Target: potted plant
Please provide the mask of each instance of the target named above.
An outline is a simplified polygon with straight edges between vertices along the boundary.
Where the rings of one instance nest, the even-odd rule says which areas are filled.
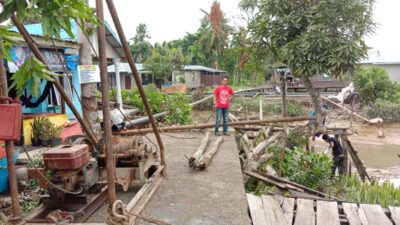
[[[52,138],[53,137],[52,132],[52,123],[48,124],[44,124],[42,131],[39,137],[42,145],[46,147],[51,146]]]
[[[31,138],[32,146],[39,146],[41,145],[40,138],[39,138],[41,134],[43,127],[42,129],[42,124],[43,118],[41,117],[33,117],[33,122],[31,123],[32,131],[32,136]]]
[[[62,130],[62,127],[59,127],[53,126],[51,130],[52,137],[51,142],[51,146],[56,146],[61,144],[61,138],[59,136]]]

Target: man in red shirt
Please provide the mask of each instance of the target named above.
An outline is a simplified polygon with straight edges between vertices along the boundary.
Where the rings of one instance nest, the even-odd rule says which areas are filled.
[[[222,85],[219,86],[215,88],[214,93],[214,104],[216,108],[216,120],[215,131],[215,135],[220,136],[219,129],[221,117],[222,115],[223,121],[223,134],[227,136],[229,135],[228,132],[228,115],[229,111],[230,101],[233,98],[234,92],[228,84],[228,78],[224,77],[222,81]]]

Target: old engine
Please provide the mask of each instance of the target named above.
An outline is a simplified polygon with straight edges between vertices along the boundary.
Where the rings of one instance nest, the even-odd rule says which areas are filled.
[[[89,152],[89,146],[85,144],[78,144],[74,145],[65,145],[53,148],[44,153],[43,156],[45,166],[46,176],[48,176],[51,184],[48,188],[49,195],[54,198],[63,198],[64,194],[72,194],[76,195],[84,192],[88,190],[98,181],[99,177],[98,163],[96,158],[93,157]]]

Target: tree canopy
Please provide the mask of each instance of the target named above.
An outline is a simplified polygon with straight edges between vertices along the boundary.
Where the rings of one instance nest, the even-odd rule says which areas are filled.
[[[372,32],[374,27],[373,18],[373,6],[374,0],[305,0],[301,1],[295,0],[242,0],[241,7],[255,15],[249,25],[253,45],[266,49],[276,62],[281,62],[289,67],[293,75],[302,78],[313,100],[315,111],[320,112],[319,93],[314,90],[311,84],[310,78],[317,75],[328,74],[334,76],[339,76],[344,73],[353,71],[357,63],[367,56],[368,50],[364,37]]]
[[[136,30],[136,34],[131,40],[130,48],[133,56],[135,60],[135,62],[140,63],[144,63],[149,57],[151,53],[152,47],[151,43],[148,40],[150,37],[149,31],[148,33],[146,24],[141,23],[137,26]]]
[[[179,70],[183,68],[183,66],[188,62],[188,58],[184,56],[181,49],[177,48],[170,48],[165,44],[157,44],[153,49],[149,58],[145,61],[144,66],[146,70],[150,70],[155,77],[159,78],[163,78],[166,83],[167,83],[171,76],[173,71]]]

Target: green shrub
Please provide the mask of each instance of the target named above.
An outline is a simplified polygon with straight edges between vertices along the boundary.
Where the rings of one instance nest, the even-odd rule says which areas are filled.
[[[302,149],[298,148],[293,148],[295,149],[285,153],[284,156],[282,166],[282,175],[292,181],[311,188],[318,190],[323,190],[324,187],[330,183],[332,161],[327,155],[323,154],[319,154],[308,152]],[[272,160],[272,165],[275,170],[279,170],[280,149],[275,146],[268,150],[274,152],[274,157]]]
[[[400,104],[386,101],[381,101],[379,100],[377,101],[366,108],[366,112],[368,116],[368,118],[375,118],[379,117],[383,119],[386,122],[400,122]]]
[[[166,121],[169,123],[180,124],[187,124],[191,123],[191,116],[192,108],[189,104],[189,99],[186,94],[182,93],[177,93],[175,94],[167,95],[166,102],[165,106],[167,111],[169,112],[166,117]]]
[[[296,130],[290,132],[287,139],[287,147],[291,149],[294,149],[295,147],[300,148],[304,148],[309,142],[308,136],[303,134],[303,132]]]
[[[394,82],[390,81],[388,74],[383,68],[377,67],[373,67],[369,68],[359,68],[356,72],[354,79],[354,83],[358,90],[360,94],[363,103],[368,104],[372,103],[379,99],[387,101],[398,101],[399,93],[399,86]]]
[[[189,103],[189,99],[186,94],[182,93],[170,94],[159,92],[157,88],[154,84],[150,84],[144,88],[145,93],[150,105],[153,115],[162,112],[167,111],[169,112],[166,117],[166,121],[171,124],[187,124],[191,122],[191,115],[192,107],[188,105]],[[137,88],[129,90],[122,90],[122,97],[123,101],[131,104],[139,109],[143,114],[145,109],[142,99],[139,92]],[[115,93],[110,93],[112,100]]]
[[[288,103],[287,108],[288,112],[288,116],[291,117],[301,116],[305,115],[305,111],[303,106],[298,104]]]

